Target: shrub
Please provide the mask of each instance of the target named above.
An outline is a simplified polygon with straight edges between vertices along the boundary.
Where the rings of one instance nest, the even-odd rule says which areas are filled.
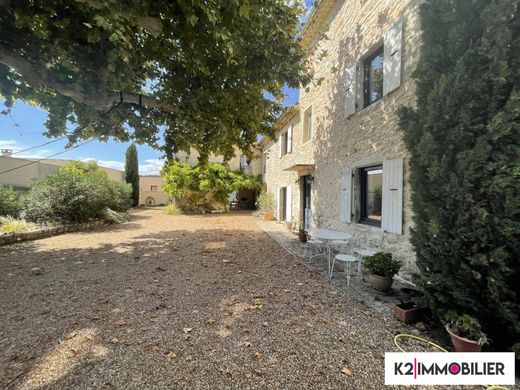
[[[13,217],[7,216],[9,217],[0,217],[0,234],[5,234],[16,233],[30,230],[35,228],[36,226],[35,224],[26,221],[22,219],[17,219]]]
[[[417,83],[417,109],[401,109],[400,114],[405,143],[410,152],[410,176],[414,221],[412,240],[420,273],[417,282],[425,292],[424,302],[441,322],[448,310],[465,313],[477,319],[486,333],[493,339],[493,349],[505,351],[520,341],[520,169],[519,161],[520,147],[520,11],[517,1],[507,0],[487,1],[430,0],[421,7],[422,50],[415,76]]]
[[[33,186],[23,199],[23,213],[26,219],[37,223],[58,222],[64,223],[71,222],[77,223],[87,221],[94,218],[104,218],[106,208],[112,208],[118,211],[125,211],[129,206],[128,194],[129,190],[126,184],[109,180],[105,172],[93,168],[91,164],[75,163],[73,165],[61,168],[57,173],[48,176]]]
[[[169,215],[178,215],[182,214],[181,210],[178,208],[173,204],[169,204],[164,208],[164,212]]]
[[[399,272],[401,266],[401,262],[393,259],[392,253],[384,252],[378,252],[371,256],[366,257],[363,261],[363,266],[369,270],[373,274],[383,276],[392,277]]]
[[[109,208],[115,211],[122,212],[129,210],[132,206],[133,202],[132,197],[132,185],[128,183],[118,181],[114,181],[110,180],[111,191],[113,192],[111,204],[108,205]]]
[[[258,200],[259,210],[262,214],[269,214],[267,213],[273,214],[275,209],[275,202],[274,197],[272,193],[268,191],[264,191],[258,196]]]
[[[19,196],[15,192],[12,187],[0,186],[0,216],[8,216],[17,217],[21,209],[21,205]]]

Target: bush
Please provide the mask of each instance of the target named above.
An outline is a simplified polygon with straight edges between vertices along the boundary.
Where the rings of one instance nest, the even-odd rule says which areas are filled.
[[[66,223],[70,222],[77,223],[84,222],[96,218],[104,218],[106,208],[112,208],[122,212],[129,208],[128,191],[128,186],[123,183],[119,183],[109,180],[105,172],[95,169],[89,164],[76,163],[71,166],[64,167],[54,174],[48,176],[33,186],[23,199],[23,213],[26,219],[39,223],[55,222]]]
[[[264,191],[258,196],[258,200],[259,210],[262,214],[273,214],[275,209],[275,202],[274,197],[271,192],[267,191]]]
[[[392,277],[398,273],[401,267],[401,262],[393,259],[392,253],[384,252],[378,252],[371,256],[366,257],[363,261],[363,266],[369,270],[373,274],[383,276]]]
[[[493,341],[492,349],[505,351],[520,342],[520,112],[520,9],[517,1],[507,0],[487,1],[430,0],[421,7],[422,50],[415,76],[417,83],[417,109],[400,109],[405,144],[410,151],[410,176],[414,221],[412,240],[420,273],[417,282],[425,292],[424,301],[440,322],[449,309],[474,317]]]
[[[170,161],[161,171],[164,181],[163,190],[171,197],[175,198],[176,203],[183,213],[190,214],[209,212],[218,206],[222,206],[226,207],[229,201],[229,194],[244,189],[254,189],[259,188],[260,182],[258,178],[247,175],[243,172],[231,170],[226,164],[216,163],[210,163],[203,165],[192,166],[188,164],[175,161]]]
[[[8,216],[17,217],[21,209],[21,204],[19,196],[15,192],[12,187],[0,186],[0,216]]]
[[[170,215],[178,215],[182,214],[181,210],[174,205],[175,204],[170,204],[166,206],[163,211],[167,214]]]
[[[132,206],[133,202],[132,193],[133,189],[131,184],[123,182],[117,181],[110,181],[111,191],[113,192],[112,199],[112,203],[108,207],[114,211],[123,212],[129,210]]]
[[[16,233],[30,230],[35,228],[36,226],[35,224],[26,221],[22,219],[17,219],[13,217],[7,216],[9,217],[0,217],[0,234],[5,234]]]

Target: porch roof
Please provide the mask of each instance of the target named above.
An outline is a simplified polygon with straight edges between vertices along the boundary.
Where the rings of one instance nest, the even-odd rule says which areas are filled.
[[[303,171],[309,171],[314,169],[315,165],[313,164],[295,164],[287,168],[283,169],[283,171],[294,171],[298,172]]]

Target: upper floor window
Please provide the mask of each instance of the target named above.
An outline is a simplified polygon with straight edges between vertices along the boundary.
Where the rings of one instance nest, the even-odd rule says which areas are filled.
[[[313,124],[312,111],[312,107],[311,107],[306,110],[304,114],[303,135],[303,143],[305,143],[311,140],[312,138],[312,128]]]
[[[156,185],[152,185],[150,191],[154,192],[158,191],[158,186]]]
[[[365,107],[379,100],[383,97],[383,61],[384,51],[382,46],[378,50],[364,60],[363,66],[364,74],[364,105]]]
[[[288,153],[288,130],[281,135],[281,143],[282,141],[281,148],[281,152],[282,156]]]

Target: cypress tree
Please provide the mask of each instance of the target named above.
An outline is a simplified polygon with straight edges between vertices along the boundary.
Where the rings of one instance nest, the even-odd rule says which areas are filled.
[[[412,197],[414,216],[412,239],[420,272],[416,281],[425,291],[425,303],[440,320],[449,309],[476,317],[492,341],[492,348],[499,350],[520,350],[520,33],[519,0],[428,0],[421,8],[423,46],[415,77],[417,84],[417,108],[401,108],[400,115],[406,145],[410,151]]]
[[[139,179],[138,156],[136,146],[132,143],[127,149],[125,155],[126,159],[125,164],[125,182],[132,184],[132,196],[133,206],[137,206],[139,203]]]

